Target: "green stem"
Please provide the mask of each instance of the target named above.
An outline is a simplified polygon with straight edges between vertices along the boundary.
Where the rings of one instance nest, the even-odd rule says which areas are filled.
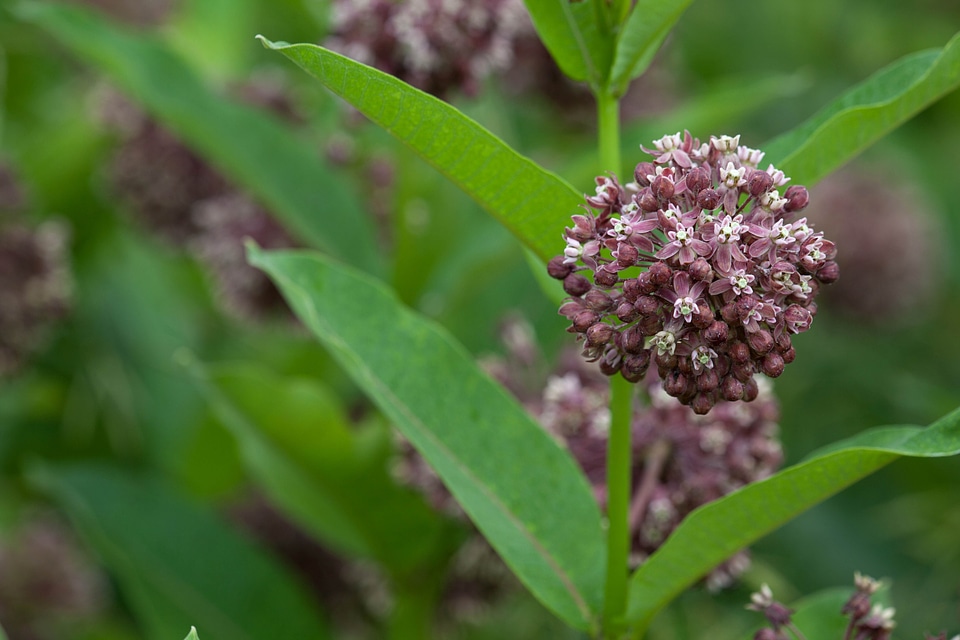
[[[631,476],[631,438],[630,427],[634,386],[618,375],[611,377],[611,420],[607,459],[607,517],[608,521],[607,544],[608,549],[604,606],[605,635],[609,638],[615,638],[622,629],[626,609],[629,543],[629,507]],[[605,170],[619,174],[621,167],[619,128],[619,102],[617,98],[602,92],[597,92],[599,147],[601,162]]]
[[[621,170],[621,155],[620,151],[619,102],[618,98],[600,93],[596,96],[598,111],[598,127],[600,160],[604,171],[613,172],[619,175]]]
[[[387,637],[391,640],[405,640],[411,638],[427,638],[432,637],[432,623],[436,598],[435,589],[422,585],[406,585],[394,589],[394,604],[388,622]]]
[[[629,543],[629,526],[628,519],[631,478],[631,425],[633,385],[618,375],[611,377],[611,420],[607,459],[607,496],[608,548],[606,582],[604,607],[605,629],[608,638],[617,638],[626,611]]]

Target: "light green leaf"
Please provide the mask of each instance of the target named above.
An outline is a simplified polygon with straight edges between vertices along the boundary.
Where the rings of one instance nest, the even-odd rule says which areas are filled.
[[[260,37],[267,48],[280,51],[369,118],[406,144],[465,191],[544,261],[560,253],[564,226],[583,202],[583,196],[557,176],[517,153],[501,140],[453,107],[387,74],[315,45],[274,43]]]
[[[296,234],[307,243],[376,273],[383,261],[376,247],[372,224],[356,198],[322,160],[317,149],[271,115],[221,97],[199,79],[194,72],[161,41],[145,34],[125,31],[108,23],[91,11],[67,4],[29,2],[18,6],[18,15],[46,29],[85,61],[99,68],[142,106],[233,181],[252,192]]]
[[[195,627],[191,627],[190,631],[184,640],[199,640],[199,638]]]
[[[609,84],[617,95],[623,92],[631,80],[639,76],[646,70],[663,41],[692,0],[638,0],[617,39],[615,56]]]
[[[434,468],[469,516],[515,573],[545,605],[570,625],[584,630],[595,627],[602,591],[605,553],[598,506],[577,464],[505,391],[478,368],[472,357],[441,328],[404,307],[384,285],[350,268],[340,266],[325,257],[301,252],[263,252],[251,247],[249,260],[273,278],[298,316]]]
[[[588,0],[572,4],[569,0],[524,0],[538,34],[560,68],[566,75],[575,80],[587,82],[595,88],[601,87],[607,78],[613,58],[613,39],[611,35],[611,26],[604,24],[605,8],[600,4],[605,0]]]
[[[850,160],[872,144],[960,85],[960,35],[956,35],[944,48],[910,54],[874,74],[796,128],[782,135],[763,147],[767,159],[793,178],[794,183],[811,185]]]
[[[34,485],[51,495],[63,508],[118,581],[148,638],[162,640],[177,636],[192,622],[204,628],[204,640],[237,640],[330,638],[311,601],[287,571],[208,510],[186,500],[158,478],[97,464],[34,465],[28,474]]]
[[[238,439],[247,468],[276,504],[306,529],[342,553],[373,559],[396,577],[440,565],[453,540],[455,528],[430,509],[419,495],[398,486],[389,476],[388,467],[391,444],[389,431],[371,426],[360,431],[350,426],[336,397],[322,385],[314,380],[281,378],[252,365],[227,365],[205,369],[198,363],[188,359],[188,365],[223,422]]]
[[[821,450],[805,461],[781,471],[768,479],[747,486],[721,499],[700,508],[687,517],[667,540],[632,576],[627,619],[644,629],[653,616],[683,590],[733,554],[846,487],[902,456],[921,457],[942,457],[960,454],[960,409],[924,429],[916,427],[885,427],[874,429]]]

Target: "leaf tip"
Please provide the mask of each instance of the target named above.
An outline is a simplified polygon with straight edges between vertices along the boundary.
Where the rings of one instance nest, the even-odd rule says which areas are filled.
[[[245,238],[244,245],[246,250],[247,260],[250,265],[257,267],[262,267],[262,259],[263,251],[253,238],[249,238]]]
[[[277,41],[275,42],[268,39],[264,36],[258,33],[254,38],[260,41],[264,48],[271,50],[278,50],[284,47],[290,46],[289,43],[282,41]]]

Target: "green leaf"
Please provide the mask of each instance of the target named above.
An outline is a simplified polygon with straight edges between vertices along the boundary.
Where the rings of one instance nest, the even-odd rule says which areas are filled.
[[[515,573],[545,605],[570,625],[584,630],[595,627],[602,591],[605,553],[598,506],[574,459],[531,419],[517,401],[479,369],[471,357],[443,328],[405,308],[383,284],[321,256],[300,252],[263,252],[251,247],[250,262],[266,271],[280,288],[297,315],[435,469],[469,516]]]
[[[878,72],[849,91],[796,128],[782,135],[763,147],[767,158],[799,184],[812,184],[853,158],[866,148],[960,85],[960,33],[943,48],[910,54]]]
[[[631,80],[641,75],[649,65],[665,38],[692,0],[638,0],[617,39],[615,55],[609,85],[618,95],[624,91]]]
[[[118,581],[149,638],[161,640],[177,637],[191,622],[204,628],[205,640],[236,640],[330,638],[307,596],[289,574],[262,551],[207,510],[186,500],[156,477],[96,464],[34,465],[28,474],[34,485],[55,497]]]
[[[349,425],[337,398],[320,383],[305,379],[284,379],[251,365],[231,365],[206,369],[192,360],[188,363],[222,421],[238,439],[246,466],[274,502],[306,529],[342,553],[373,559],[396,576],[426,569],[427,562],[438,567],[449,549],[454,528],[426,505],[420,496],[397,485],[389,476],[390,434],[387,430],[372,426],[359,431]]]
[[[199,640],[199,638],[195,627],[191,627],[190,631],[184,640]]]
[[[721,499],[700,508],[687,517],[661,547],[632,575],[627,618],[641,628],[646,627],[652,617],[683,590],[733,554],[846,487],[902,456],[923,457],[942,457],[960,454],[960,410],[956,410],[925,429],[914,427],[884,427],[871,430],[817,452],[810,459],[783,470],[768,479],[747,486]]]
[[[572,4],[569,0],[524,0],[539,37],[550,52],[560,69],[572,79],[589,83],[596,88],[601,87],[607,78],[613,58],[613,38],[609,35],[612,28],[604,23],[604,8],[599,4],[604,0],[588,0]]]
[[[217,95],[177,56],[159,40],[140,32],[127,32],[97,17],[94,12],[65,4],[28,2],[18,6],[18,15],[46,29],[81,58],[104,72],[143,107],[236,183],[250,190],[304,242],[376,273],[382,263],[370,221],[355,197],[322,160],[314,147],[274,117]]]
[[[560,178],[517,153],[501,140],[453,107],[389,75],[318,46],[306,44],[273,43],[259,36],[266,47],[281,52],[366,116],[406,144],[465,191],[544,261],[560,253],[564,226],[583,203],[583,196]]]

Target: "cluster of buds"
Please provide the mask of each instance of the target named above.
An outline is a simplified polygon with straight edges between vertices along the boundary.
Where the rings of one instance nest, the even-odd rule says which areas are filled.
[[[881,582],[857,572],[854,578],[855,591],[843,606],[840,613],[849,619],[844,635],[836,640],[890,640],[894,624],[895,609],[871,602],[872,597],[882,586]],[[803,640],[804,636],[791,620],[793,611],[774,599],[771,589],[765,583],[758,592],[751,595],[751,602],[746,608],[762,613],[770,626],[759,629],[754,635],[754,640],[789,640],[788,631],[798,640]],[[926,635],[926,640],[947,640],[947,632],[941,632],[938,636]],[[956,636],[951,640],[960,640],[960,636]]]
[[[111,165],[109,175],[111,189],[140,224],[176,249],[187,249],[207,266],[225,310],[242,319],[260,319],[286,312],[287,307],[280,293],[263,273],[246,263],[244,239],[249,237],[265,248],[291,248],[299,245],[273,217],[246,194],[235,188],[214,168],[163,127],[118,95],[110,93],[101,102],[101,116],[109,127],[121,135],[122,140]],[[264,108],[295,122],[299,116],[276,84],[260,80],[235,89],[245,102]]]
[[[654,160],[637,164],[633,182],[623,186],[613,177],[598,177],[595,195],[587,197],[587,215],[573,215],[573,227],[566,229],[564,254],[551,260],[547,269],[571,297],[559,308],[584,343],[583,355],[608,375],[620,374],[632,383],[642,380],[651,362],[657,367],[665,391],[702,415],[720,401],[753,400],[758,393],[755,372],[776,378],[796,356],[790,336],[808,330],[818,309],[814,300],[821,286],[838,280],[835,244],[813,229],[804,218],[792,220],[808,203],[808,191],[800,185],[785,186],[790,179],[774,167],[758,168],[764,153],[739,144],[739,137],[713,137],[703,145],[686,131],[654,140],[654,149],[643,148]]]
[[[650,396],[650,405],[635,408],[631,424],[632,474],[634,480],[629,516],[631,532],[632,564],[637,565],[659,548],[681,521],[692,511],[745,485],[769,477],[782,463],[782,450],[777,437],[778,406],[767,384],[759,384],[757,401],[748,404],[720,401],[709,416],[700,416],[664,392],[660,381],[650,376],[645,382]],[[528,404],[543,426],[570,450],[587,477],[601,506],[606,504],[606,452],[609,434],[608,387],[602,376],[581,367],[550,378],[540,401]],[[749,556],[742,550],[713,570],[704,580],[711,591],[726,587],[749,567]]]
[[[439,98],[458,90],[469,95],[476,94],[483,79],[492,72],[507,69],[514,57],[514,39],[527,29],[529,21],[520,0],[487,0],[470,2],[458,0],[335,0],[333,4],[332,37],[325,43],[330,49],[391,74]]]
[[[59,221],[47,221],[35,227],[5,220],[0,223],[0,377],[12,375],[20,369],[29,355],[41,344],[51,325],[66,314],[70,308],[72,284],[68,255],[69,230]],[[0,164],[0,215],[16,215],[26,203],[12,173]]]
[[[845,248],[841,259],[845,277],[824,293],[825,304],[857,321],[876,325],[917,320],[925,315],[921,312],[934,302],[937,289],[943,279],[945,250],[941,240],[945,235],[937,216],[918,186],[910,183],[903,171],[886,173],[850,168],[831,175],[817,185],[815,192],[818,205],[809,217],[839,245]]]
[[[67,637],[71,627],[94,619],[103,612],[105,603],[106,579],[83,552],[70,532],[60,521],[48,514],[31,514],[0,540],[0,618],[4,630],[11,639],[50,640]]]
[[[782,463],[782,450],[777,437],[779,409],[767,383],[759,383],[757,400],[749,404],[720,401],[709,416],[699,416],[663,391],[660,381],[651,375],[644,382],[650,397],[648,405],[636,405],[631,421],[632,497],[629,516],[631,532],[632,564],[639,565],[660,546],[690,512],[743,486],[772,475]],[[507,358],[487,358],[482,365],[523,403],[530,414],[574,457],[587,479],[601,508],[606,507],[606,455],[609,439],[609,387],[605,377],[571,351],[564,352],[557,367],[544,383],[541,364],[529,326],[514,319],[502,326],[502,335],[508,347]],[[404,446],[396,469],[401,480],[419,489],[435,507],[453,515],[463,515],[439,479],[409,445]],[[706,587],[714,590],[727,586],[749,566],[749,556],[742,550],[705,576]]]

